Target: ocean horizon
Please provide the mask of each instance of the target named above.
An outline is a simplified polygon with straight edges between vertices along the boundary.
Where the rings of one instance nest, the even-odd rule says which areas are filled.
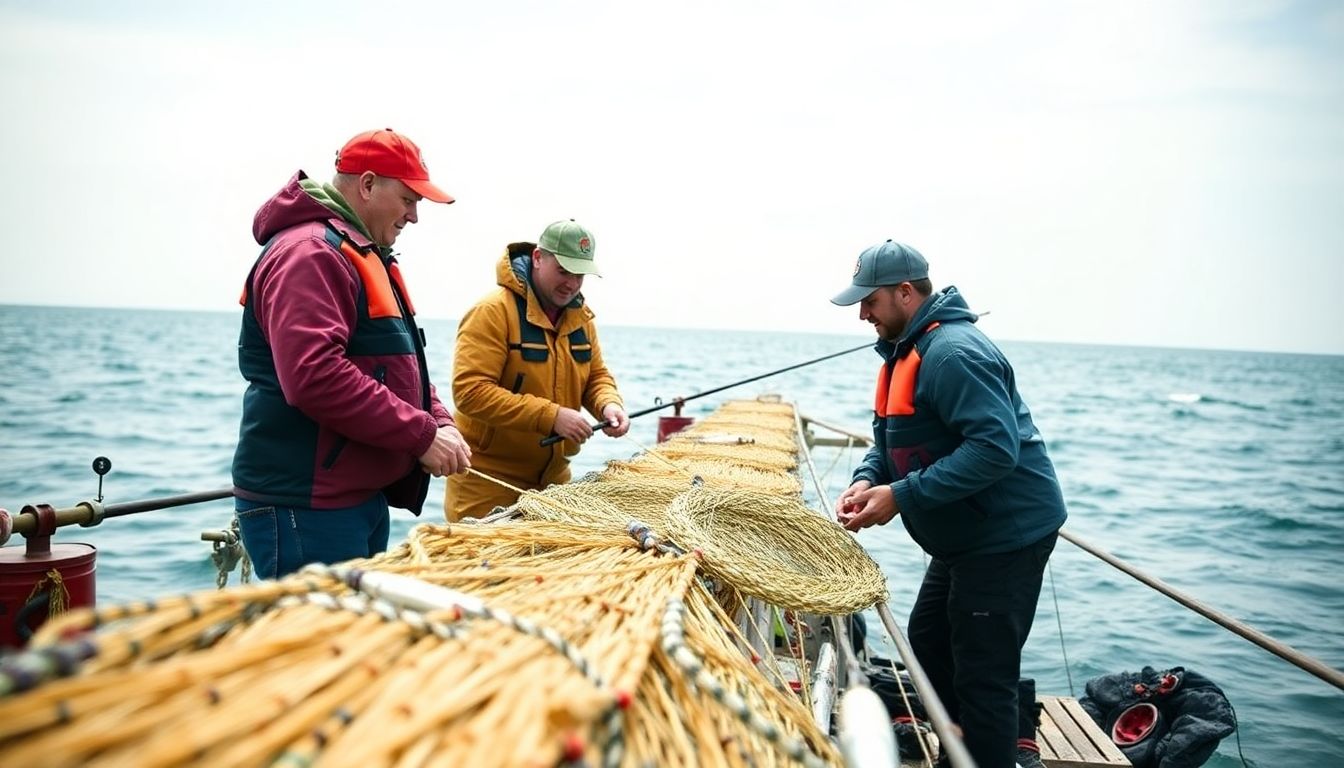
[[[1344,349],[1337,351],[1270,349],[1249,347],[1170,345],[1150,343],[1104,342],[1000,337],[994,337],[996,342],[1027,344],[1052,344],[1064,346],[1116,348],[1147,350],[1190,351],[1298,355],[1328,357],[1344,357]],[[860,340],[871,335],[863,333],[861,325],[855,320],[854,327],[860,329],[851,333],[791,329],[780,331],[763,328],[734,328],[711,326],[678,326],[648,325],[636,323],[607,323],[599,316],[599,329],[618,328],[642,331],[697,331],[732,333],[759,333],[768,334],[781,333],[838,337],[851,335]],[[183,314],[226,315],[237,318],[237,308],[161,307],[139,307],[108,305],[76,305],[37,303],[0,303],[0,309],[54,309],[176,313]],[[417,316],[417,321],[436,324],[447,323],[456,327],[460,317],[442,317],[426,314]]]
[[[1344,668],[1344,566],[1344,356],[1336,354],[996,340],[1014,365],[1020,389],[1048,445],[1070,508],[1066,529],[1201,601],[1337,669]],[[0,391],[0,506],[15,512],[24,504],[49,503],[61,509],[95,496],[98,483],[89,463],[106,455],[113,466],[102,485],[106,504],[227,487],[244,383],[236,368],[238,311],[0,305],[0,356],[10,380]],[[1344,765],[1344,693],[1230,633],[1061,540],[1052,559],[1022,667],[1043,694],[1082,696],[1088,678],[1143,667],[1186,667],[1207,676],[1224,689],[1240,716],[1240,751],[1250,765]],[[631,412],[863,344],[872,337],[856,324],[855,334],[607,326],[599,322],[600,343]],[[200,533],[228,527],[233,508],[225,501],[108,519],[95,528],[60,529],[53,542],[89,542],[99,549],[97,584],[100,602],[123,601],[213,588],[216,573]],[[867,434],[878,358],[860,351],[687,402],[684,414],[699,418],[727,400],[777,393],[809,417]],[[926,561],[898,523],[858,535],[888,575],[892,610],[903,624]],[[628,440],[595,436],[573,463],[576,477],[654,444],[658,413],[636,420]],[[430,373],[449,404],[455,319],[424,318]],[[831,498],[846,486],[859,449],[817,449],[816,458]],[[393,545],[415,524],[441,522],[442,480],[435,479],[424,515],[393,511]],[[1207,765],[1241,766],[1237,740],[1230,736]],[[884,647],[877,620],[869,619],[870,643]]]

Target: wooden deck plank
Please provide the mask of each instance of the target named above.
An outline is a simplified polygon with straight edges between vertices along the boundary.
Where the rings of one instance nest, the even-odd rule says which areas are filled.
[[[1038,727],[1038,744],[1041,749],[1042,761],[1051,767],[1070,768],[1087,765],[1081,759],[1080,755],[1073,748],[1066,737],[1055,724],[1049,713],[1043,711],[1040,723]]]
[[[1061,698],[1060,702],[1063,708],[1080,727],[1089,739],[1100,756],[1106,760],[1106,764],[1121,766],[1131,766],[1130,762],[1104,731],[1099,728],[1077,700],[1072,698]]]
[[[1074,699],[1067,697],[1042,696],[1037,698],[1043,706],[1041,721],[1038,731],[1042,762],[1049,768],[1091,768],[1095,766],[1130,766],[1128,761]]]
[[[1049,714],[1052,721],[1055,725],[1064,735],[1070,744],[1083,760],[1090,761],[1096,753],[1092,740],[1087,737],[1079,726],[1065,710],[1057,697],[1038,697],[1044,707],[1044,712]]]

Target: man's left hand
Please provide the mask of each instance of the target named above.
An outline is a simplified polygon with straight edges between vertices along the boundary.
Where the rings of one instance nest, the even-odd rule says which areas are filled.
[[[852,498],[848,510],[840,512],[837,519],[847,530],[854,531],[875,525],[884,525],[894,519],[899,512],[890,484],[880,484],[855,494]]]
[[[613,403],[607,405],[603,410],[603,415],[607,425],[603,427],[603,433],[611,437],[620,437],[625,435],[630,427],[630,421],[626,413],[621,406]]]

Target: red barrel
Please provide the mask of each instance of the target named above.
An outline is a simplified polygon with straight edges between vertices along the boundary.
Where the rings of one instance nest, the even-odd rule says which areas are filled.
[[[0,547],[0,648],[18,648],[23,646],[34,631],[53,614],[76,608],[93,606],[95,602],[95,569],[96,547],[81,543],[50,544],[50,552],[30,554],[21,546]]]
[[[668,437],[689,427],[694,421],[693,417],[677,415],[672,416],[662,416],[659,418],[657,438],[657,442],[664,442]]]

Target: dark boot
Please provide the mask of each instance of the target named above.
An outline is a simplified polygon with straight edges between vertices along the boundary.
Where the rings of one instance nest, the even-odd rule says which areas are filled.
[[[1035,738],[1038,727],[1042,705],[1036,701],[1034,679],[1020,679],[1018,683],[1018,699],[1019,723],[1016,762],[1020,768],[1044,768]]]

